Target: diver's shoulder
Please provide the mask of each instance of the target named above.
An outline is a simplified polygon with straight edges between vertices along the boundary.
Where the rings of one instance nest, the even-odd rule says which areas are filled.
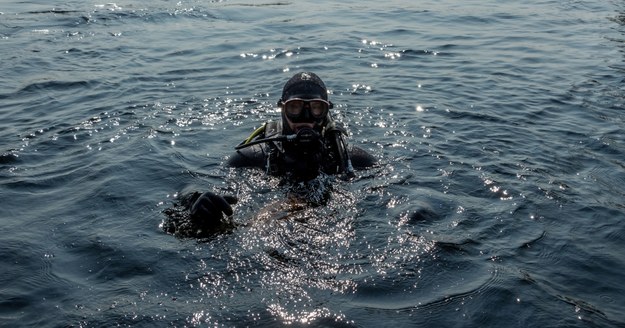
[[[357,169],[363,169],[372,167],[377,164],[377,159],[367,151],[360,147],[352,145],[349,149],[349,155],[353,166]]]
[[[228,165],[234,167],[259,167],[263,168],[265,166],[268,154],[267,145],[263,143],[241,147],[236,147],[237,149],[235,153],[231,155],[227,162]],[[279,122],[272,121],[268,121],[258,128],[246,139],[239,145],[243,145],[278,134],[280,132],[281,126]]]
[[[266,152],[264,148],[261,144],[258,144],[243,148],[235,151],[228,159],[227,164],[233,167],[264,167],[266,160]]]

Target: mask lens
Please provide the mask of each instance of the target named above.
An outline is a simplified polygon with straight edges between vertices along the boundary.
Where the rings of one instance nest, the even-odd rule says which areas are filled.
[[[327,114],[329,107],[329,103],[323,100],[319,99],[310,100],[296,99],[291,99],[284,102],[284,110],[287,116],[291,119],[297,119],[304,116],[304,111],[308,110],[310,115],[315,119],[320,119],[324,118]]]
[[[304,101],[300,100],[290,100],[284,103],[284,108],[287,115],[287,116],[292,117],[297,117],[301,116],[303,111],[304,105]]]
[[[328,105],[326,102],[318,100],[312,100],[314,101],[310,101],[310,111],[311,115],[315,118],[323,118],[326,114],[328,109]]]

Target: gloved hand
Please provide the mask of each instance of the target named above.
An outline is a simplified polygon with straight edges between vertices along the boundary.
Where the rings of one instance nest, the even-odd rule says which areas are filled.
[[[217,226],[223,219],[223,214],[230,216],[234,213],[230,204],[236,204],[238,198],[231,196],[223,196],[210,192],[204,192],[193,204],[190,208],[190,214],[193,221],[204,221],[205,223],[212,222]]]

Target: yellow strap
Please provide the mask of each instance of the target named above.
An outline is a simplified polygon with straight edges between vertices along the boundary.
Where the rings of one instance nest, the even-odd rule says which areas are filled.
[[[256,137],[265,131],[265,130],[267,123],[264,123],[261,127],[257,128],[243,143],[244,144],[246,144],[253,140]]]

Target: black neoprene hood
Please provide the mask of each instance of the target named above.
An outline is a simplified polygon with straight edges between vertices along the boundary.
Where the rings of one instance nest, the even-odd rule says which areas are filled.
[[[309,72],[301,72],[296,74],[290,79],[286,83],[284,86],[281,100],[285,101],[294,96],[305,95],[319,95],[323,100],[328,100],[328,93],[324,82],[315,73]]]

